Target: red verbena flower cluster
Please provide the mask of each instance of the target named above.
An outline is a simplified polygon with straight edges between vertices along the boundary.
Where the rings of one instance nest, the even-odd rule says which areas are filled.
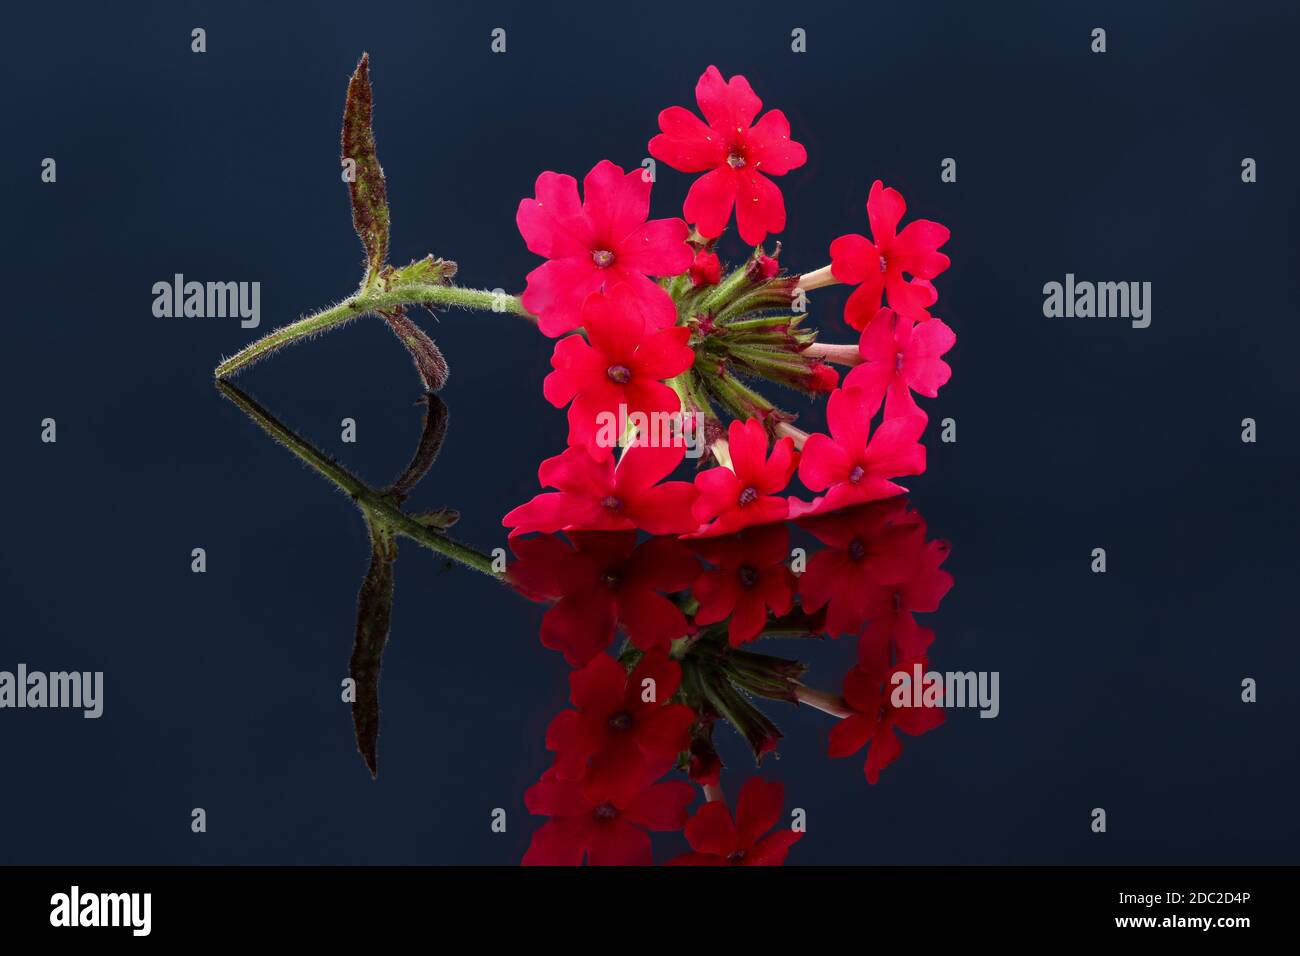
[[[763,245],[786,226],[787,210],[778,180],[808,160],[781,110],[766,111],[747,80],[710,66],[695,87],[699,114],[678,105],[661,111],[646,165],[629,172],[604,159],[582,179],[547,171],[518,208],[517,223],[528,249],[547,260],[529,273],[522,302],[554,345],[543,396],[567,415],[567,447],[538,468],[541,492],[504,516],[514,554],[509,579],[527,597],[548,604],[540,639],[572,665],[570,701],[546,733],[555,763],[527,794],[528,809],[549,819],[534,835],[525,863],[651,863],[651,831],[683,830],[691,850],[674,864],[780,864],[802,831],[776,827],[784,795],[780,784],[753,779],[740,791],[733,816],[717,791],[723,763],[712,741],[715,722],[732,723],[759,758],[776,747],[781,733],[751,701],[753,696],[811,704],[843,718],[831,735],[830,754],[841,757],[867,748],[866,776],[872,783],[900,749],[896,730],[918,734],[942,721],[942,711],[892,706],[887,689],[897,669],[922,662],[933,635],[912,617],[935,609],[952,580],[941,568],[947,544],[926,540],[924,522],[907,507],[898,479],[924,473],[926,415],[914,396],[935,397],[952,373],[943,357],[956,342],[952,330],[934,315],[937,277],[948,268],[946,227],[920,218],[904,225],[904,197],[876,180],[865,202],[870,235],[843,235],[829,243],[829,265],[797,275],[782,270],[780,243]],[[760,635],[858,635],[858,658],[839,695],[811,691],[799,682],[805,665],[750,649]],[[857,344],[824,344],[806,323],[808,293],[839,281],[855,286],[842,315]],[[826,401],[826,433],[806,431],[754,386],[762,380]],[[695,175],[679,218],[650,218],[656,162]],[[727,270],[718,247],[734,213],[737,234],[750,249],[740,266]],[[803,567],[791,559],[792,526],[824,544]],[[689,817],[694,792],[686,782],[663,779],[682,770],[710,799]],[[697,463],[693,482],[673,476],[688,457]],[[609,647],[618,631],[627,638],[616,654]],[[796,475],[807,496],[790,492]]]
[[[801,275],[785,275],[761,244],[786,224],[785,200],[773,179],[804,165],[807,156],[780,110],[767,111],[742,75],[727,80],[711,66],[695,87],[701,117],[682,107],[665,109],[648,147],[651,157],[680,171],[703,174],[690,187],[681,218],[649,219],[653,172],[601,161],[585,176],[581,196],[574,177],[546,171],[538,178],[534,197],[521,200],[516,221],[529,249],[548,260],[529,273],[522,301],[556,343],[542,393],[555,408],[567,408],[569,449],[541,465],[538,481],[548,490],[504,516],[511,533],[634,529],[704,537],[890,497],[904,492],[895,480],[925,471],[925,452],[919,440],[927,421],[913,394],[934,397],[951,373],[942,356],[956,343],[952,331],[929,311],[938,299],[932,280],[948,267],[946,227],[923,219],[899,228],[906,206],[900,193],[875,181],[866,204],[872,237],[845,235],[830,242],[830,266]],[[856,285],[844,309],[844,321],[860,335],[857,345],[820,345],[816,331],[805,327],[807,292],[837,281]],[[749,383],[760,378],[813,395],[828,393],[828,434],[807,434]],[[726,276],[715,247],[734,212],[739,235],[754,248],[747,262]],[[702,466],[692,486],[667,479],[689,452]],[[786,493],[795,474],[813,496],[808,502]],[[841,385],[832,363],[852,366]]]

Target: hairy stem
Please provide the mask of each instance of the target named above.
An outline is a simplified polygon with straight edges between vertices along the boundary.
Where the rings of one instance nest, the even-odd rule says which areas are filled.
[[[213,372],[218,379],[229,377],[283,347],[343,324],[370,312],[392,309],[401,306],[449,306],[488,311],[502,311],[532,319],[517,297],[492,292],[438,284],[402,284],[386,290],[368,286],[349,299],[273,331],[219,364]]]

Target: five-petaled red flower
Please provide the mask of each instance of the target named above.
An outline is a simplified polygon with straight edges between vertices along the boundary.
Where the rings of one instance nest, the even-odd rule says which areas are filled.
[[[737,74],[726,82],[717,68],[711,65],[696,84],[696,100],[708,125],[684,107],[670,107],[659,114],[660,133],[649,141],[650,155],[685,173],[709,171],[692,184],[684,205],[684,214],[705,237],[716,237],[724,230],[734,204],[740,236],[749,245],[760,245],[768,233],[780,232],[786,225],[786,212],[781,191],[767,176],[782,175],[806,163],[805,147],[791,140],[789,124],[783,112],[773,109],[754,122],[762,104],[744,77]]]
[[[899,659],[922,656],[934,638],[934,632],[915,621],[914,613],[934,612],[953,584],[953,576],[940,567],[950,554],[950,544],[943,539],[925,541],[925,524],[913,511],[906,520],[916,522],[905,538],[900,556],[912,568],[901,580],[891,583],[877,583],[865,589],[865,614],[870,623],[859,639],[859,661],[863,666],[878,667],[888,661],[891,647]]]
[[[927,421],[919,415],[885,419],[872,434],[869,423],[880,403],[880,396],[870,396],[865,389],[853,387],[832,391],[827,404],[827,422],[830,436],[812,433],[805,442],[799,464],[799,480],[813,492],[826,491],[809,505],[796,499],[791,502],[791,517],[825,513],[853,505],[898,495],[906,490],[889,479],[907,475],[916,475],[925,471],[926,451],[918,441]]]
[[[703,526],[694,534],[701,537],[730,533],[748,526],[784,520],[790,511],[787,498],[777,496],[787,486],[798,464],[798,456],[789,437],[781,438],[774,445],[770,458],[767,453],[768,439],[765,429],[755,418],[744,421],[734,420],[729,425],[729,452],[732,468],[720,466],[700,472],[694,480],[700,494],[693,507],[694,518]]]
[[[883,674],[856,667],[847,674],[844,683],[844,699],[855,712],[830,729],[829,756],[833,758],[849,756],[870,744],[863,771],[869,783],[876,784],[881,771],[899,756],[903,746],[895,731],[900,730],[915,737],[942,724],[945,718],[942,706],[915,706],[913,696],[914,664],[924,672],[927,663],[923,657],[901,662]],[[907,706],[896,706],[893,699],[895,692],[906,698]]]
[[[858,285],[845,305],[845,320],[859,331],[879,312],[883,294],[893,309],[901,315],[916,320],[929,320],[928,307],[936,301],[937,295],[930,281],[948,268],[949,258],[936,250],[949,239],[949,230],[941,224],[927,220],[915,220],[898,233],[897,226],[907,208],[902,195],[878,180],[872,185],[867,203],[867,210],[874,241],[858,234],[843,235],[831,243],[832,274],[839,281]]]
[[[560,712],[547,729],[547,747],[557,753],[555,771],[560,779],[585,779],[595,787],[631,785],[644,774],[657,778],[669,770],[690,743],[690,729],[697,716],[689,706],[670,702],[681,682],[681,668],[661,650],[646,652],[631,673],[607,654],[596,655],[583,669],[570,673],[571,700],[575,708]]]
[[[668,292],[647,276],[675,276],[689,269],[694,254],[685,241],[689,231],[681,218],[648,220],[651,182],[639,168],[629,173],[606,159],[595,166],[583,180],[584,198],[580,205],[576,180],[570,176],[544,171],[536,181],[536,198],[521,200],[516,222],[529,250],[550,260],[529,273],[521,304],[538,317],[540,331],[554,338],[580,326],[580,309],[588,295],[621,282],[629,285],[651,327],[664,328],[676,323],[676,308]]]
[[[768,610],[779,617],[789,613],[792,607],[797,580],[789,565],[789,533],[784,523],[746,529],[735,536],[702,539],[694,544],[695,550],[715,567],[701,573],[691,590],[699,605],[694,617],[696,625],[705,625],[729,619],[728,626],[729,643],[735,648],[755,639],[766,625]]]
[[[915,570],[917,550],[915,537],[919,519],[912,520],[904,499],[892,499],[819,516],[801,519],[799,525],[813,534],[827,547],[813,554],[799,582],[802,609],[810,613],[826,608],[825,631],[833,637],[848,633],[857,634],[881,608],[877,601],[881,587],[896,586],[908,580]]]
[[[558,491],[538,495],[509,512],[502,520],[503,526],[512,528],[511,537],[533,531],[548,533],[563,530],[624,530],[640,528],[653,534],[679,534],[697,527],[691,508],[698,493],[689,481],[660,481],[669,475],[684,458],[685,448],[635,443],[624,450],[616,465],[612,455],[598,461],[583,446],[574,446],[542,463],[538,471],[540,484]]]
[[[858,351],[864,363],[850,370],[844,380],[844,387],[862,387],[878,403],[883,396],[885,419],[915,414],[927,417],[912,398],[912,392],[934,398],[951,376],[951,367],[940,357],[956,343],[956,336],[948,326],[937,318],[918,323],[883,307],[861,333]]]
[[[663,596],[690,588],[700,567],[692,552],[674,537],[654,537],[637,546],[637,531],[616,532],[568,532],[572,547],[556,534],[510,539],[517,560],[509,568],[509,581],[530,600],[555,602],[544,615],[539,636],[544,647],[561,651],[569,665],[582,666],[608,647],[616,626],[622,628],[635,646],[642,649],[665,648],[688,631],[687,621],[677,604]]]
[[[679,831],[687,821],[687,807],[695,795],[695,787],[684,781],[662,782],[636,788],[615,786],[607,782],[568,781],[559,779],[551,770],[525,793],[525,804],[530,813],[551,818],[534,833],[522,865],[573,866],[582,864],[584,854],[589,865],[644,866],[654,863],[648,831]]]
[[[700,807],[686,825],[684,833],[692,852],[671,860],[668,865],[707,866],[781,866],[791,846],[801,838],[802,833],[786,827],[768,833],[780,820],[785,788],[779,783],[750,777],[739,793],[735,819],[722,801],[709,802]]]
[[[684,325],[658,330],[648,325],[630,285],[620,284],[606,294],[592,293],[583,306],[582,321],[588,340],[574,334],[557,340],[551,361],[554,369],[542,384],[545,398],[558,409],[570,402],[568,444],[585,445],[594,457],[609,455],[622,437],[622,427],[634,414],[645,413],[648,422],[667,421],[682,408],[679,397],[664,381],[684,371],[694,363],[694,352],[686,345],[691,333]]]

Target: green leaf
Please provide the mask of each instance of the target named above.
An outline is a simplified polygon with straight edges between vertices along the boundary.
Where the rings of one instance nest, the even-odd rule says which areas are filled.
[[[363,55],[349,83],[342,129],[342,159],[345,163],[350,160],[354,165],[349,187],[354,225],[366,251],[369,277],[376,276],[387,260],[390,223],[384,175],[378,161],[372,124],[372,93],[368,68],[368,53]]]
[[[436,285],[449,283],[456,274],[458,267],[454,261],[446,260],[429,255],[398,269],[390,269],[387,278],[387,284],[391,288],[405,284]]]

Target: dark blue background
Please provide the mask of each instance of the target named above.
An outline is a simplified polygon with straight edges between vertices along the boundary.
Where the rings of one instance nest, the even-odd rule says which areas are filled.
[[[458,260],[464,285],[517,290],[535,263],[514,229],[514,208],[544,168],[581,175],[602,157],[635,167],[663,106],[692,103],[694,81],[708,64],[747,75],[767,106],[785,110],[811,161],[781,181],[790,213],[784,263],[797,272],[823,265],[831,238],[867,227],[862,202],[878,176],[953,231],[938,311],[958,333],[953,380],[928,411],[958,419],[958,444],[930,440],[930,472],[910,484],[934,535],[950,538],[956,586],[935,616],[934,667],[1001,671],[1002,716],[955,712],[868,787],[859,761],[825,759],[825,716],[776,707],[787,745],[766,769],[809,814],[809,834],[791,855],[796,863],[1293,863],[1297,857],[1295,708],[1296,442],[1296,9],[1293,3],[974,4],[474,4],[102,4],[22,5],[8,12],[2,169],[7,186],[4,607],[0,668],[104,670],[107,712],[98,722],[67,711],[0,711],[0,863],[308,862],[517,863],[533,828],[521,795],[545,768],[544,723],[564,704],[567,667],[535,640],[541,609],[403,542],[385,671],[379,781],[365,773],[340,694],[368,550],[362,522],[347,500],[273,444],[212,388],[211,366],[259,334],[349,293],[362,273],[337,159],[344,85],[362,49],[372,54],[378,142],[392,201],[395,262],[431,252]],[[500,514],[535,491],[535,464],[563,445],[563,416],[540,399],[550,346],[523,323],[503,315],[420,316],[451,361],[451,428],[442,459],[411,503],[462,509],[457,535],[486,549],[504,544]],[[395,477],[419,434],[418,385],[408,358],[378,321],[366,320],[280,354],[238,382],[286,421],[377,485]],[[179,272],[198,280],[261,281],[263,327],[244,331],[234,319],[154,319],[150,286]],[[1083,279],[1153,282],[1153,324],[1043,318],[1041,286],[1070,272]],[[846,641],[816,647],[812,682],[831,683],[853,653]],[[654,213],[676,215],[690,178],[661,168]],[[840,342],[842,287],[813,296],[814,319]],[[1108,29],[1109,53],[1088,52],[1092,27]],[[1089,573],[1091,548],[1107,548],[1109,573]],[[190,833],[190,808],[207,808],[209,833]],[[359,444],[339,442],[341,418],[358,420]],[[1259,680],[1259,704],[1239,702],[1244,676]],[[508,834],[489,832],[491,808],[508,809]],[[958,158],[959,182],[940,183],[940,160]],[[58,444],[39,443],[39,422],[57,418]],[[191,548],[207,548],[209,572],[190,573]],[[1240,182],[1242,157],[1259,161],[1259,183]],[[58,184],[38,181],[45,156],[58,159]],[[1259,421],[1258,444],[1239,441],[1244,416]],[[1109,833],[1089,832],[1095,806],[1109,811]],[[807,29],[809,53],[790,53],[792,28]],[[488,51],[496,26],[508,29],[508,54]],[[207,29],[208,53],[189,52],[194,26]],[[732,736],[724,754],[742,771],[745,757]]]

